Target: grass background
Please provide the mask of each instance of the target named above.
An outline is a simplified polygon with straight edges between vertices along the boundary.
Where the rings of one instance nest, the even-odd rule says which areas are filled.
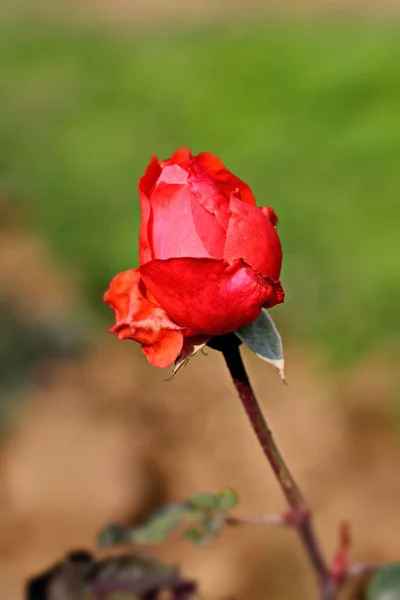
[[[346,364],[398,333],[399,279],[400,99],[400,26],[387,24],[256,22],[179,28],[156,26],[128,31],[52,23],[42,20],[8,22],[0,31],[0,67],[3,83],[0,89],[0,171],[5,189],[28,210],[29,222],[50,239],[62,263],[70,263],[81,272],[91,306],[111,318],[100,297],[114,273],[135,266],[138,222],[137,181],[152,153],[165,158],[181,145],[190,146],[194,152],[211,151],[222,157],[227,166],[252,186],[260,205],[272,205],[278,213],[285,257],[282,277],[288,300],[274,312],[288,340],[315,340],[337,364]]]

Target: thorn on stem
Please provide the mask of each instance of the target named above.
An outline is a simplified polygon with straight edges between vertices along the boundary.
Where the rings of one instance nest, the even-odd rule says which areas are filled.
[[[344,580],[348,571],[349,561],[349,553],[352,540],[350,526],[348,522],[343,522],[339,528],[339,546],[337,551],[333,558],[330,569],[331,575],[336,587],[339,587]]]

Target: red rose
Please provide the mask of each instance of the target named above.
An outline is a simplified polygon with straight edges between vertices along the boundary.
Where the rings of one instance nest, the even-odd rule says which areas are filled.
[[[141,214],[139,249],[140,268],[119,273],[113,280],[103,299],[115,310],[116,324],[110,331],[118,334],[120,339],[133,339],[142,344],[143,352],[154,366],[165,367],[172,363],[181,352],[185,338],[201,335],[208,337],[230,333],[258,318],[262,307],[271,307],[283,301],[284,295],[279,279],[282,259],[281,243],[275,229],[277,219],[272,208],[258,208],[251,188],[226,169],[220,160],[209,152],[193,156],[186,147],[174,153],[169,160],[163,161],[153,158],[139,183]]]

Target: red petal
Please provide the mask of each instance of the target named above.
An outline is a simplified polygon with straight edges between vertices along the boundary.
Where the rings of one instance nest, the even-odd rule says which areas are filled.
[[[274,210],[270,207],[260,207],[260,209],[263,213],[271,222],[274,227],[276,227],[278,220],[278,218]]]
[[[168,184],[188,184],[188,171],[180,166],[181,165],[171,164],[173,165],[163,166],[160,174],[156,182],[157,187],[162,182]]]
[[[191,189],[196,198],[205,210],[213,216],[221,228],[226,231],[229,218],[229,202],[218,186],[218,182],[215,182],[213,179],[194,157],[189,170],[189,177],[188,181]]]
[[[211,177],[216,183],[224,195],[229,200],[232,192],[239,190],[242,201],[252,205],[256,205],[256,201],[253,193],[250,187],[226,168],[220,159],[211,153],[203,152],[194,157],[199,162],[202,167]]]
[[[189,169],[189,185],[194,197],[192,203],[192,213],[196,229],[204,245],[212,257],[218,259],[222,258],[225,244],[226,234],[229,218],[229,203],[223,194],[212,179],[194,158]]]
[[[187,184],[175,184],[162,181],[156,185],[150,199],[152,214],[152,245],[155,258],[166,259],[173,257],[191,256],[196,257],[211,257],[198,234],[194,221],[192,210],[193,195]]]
[[[213,215],[204,208],[200,202],[194,197],[193,198],[191,208],[196,231],[208,253],[207,255],[216,259],[222,259],[225,245],[226,235],[226,230],[223,229]]]
[[[155,343],[147,346],[143,344],[142,350],[148,361],[154,366],[160,368],[165,368],[173,363],[181,353],[183,344],[183,333],[176,331],[170,331],[164,330]]]
[[[153,189],[161,172],[161,168],[159,162],[156,157],[153,157],[144,174],[139,181],[139,192],[141,216],[141,220],[139,236],[139,260],[141,265],[153,258],[151,246],[151,233],[150,229],[151,213],[151,208],[149,199]]]
[[[164,160],[166,161],[161,161],[161,166],[164,167],[169,165],[173,165],[175,164],[180,166],[185,169],[188,169],[190,164],[192,160],[192,155],[190,149],[186,147],[184,147],[174,152],[170,159]]]
[[[225,248],[223,256],[229,262],[241,258],[264,276],[274,279],[279,279],[282,261],[282,250],[278,235],[272,223],[258,207],[251,206],[232,196],[229,205],[231,213],[228,226]]]
[[[142,266],[140,270],[145,285],[172,319],[180,325],[194,332],[212,335],[219,335],[234,331],[241,326],[248,324],[257,318],[263,305],[272,306],[283,300],[282,290],[279,283],[262,278],[260,274],[240,260],[230,264],[223,260],[184,258],[166,260],[154,260]]]
[[[146,290],[138,270],[132,269],[118,274],[111,282],[109,290],[104,294],[104,299],[115,312],[116,324],[110,329],[110,333],[116,333],[120,339],[132,339],[142,344],[145,355],[152,364],[159,367],[164,367],[174,362],[181,351],[183,344],[183,335],[179,326],[171,320],[163,309],[146,298]]]

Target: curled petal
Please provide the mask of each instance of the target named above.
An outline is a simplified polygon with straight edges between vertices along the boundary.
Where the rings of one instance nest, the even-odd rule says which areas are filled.
[[[263,275],[275,279],[279,279],[282,261],[282,251],[280,241],[272,222],[266,217],[264,212],[257,207],[242,202],[232,194],[229,206],[231,213],[229,221],[225,246],[223,256],[229,262],[241,258],[248,264]]]
[[[248,324],[257,318],[263,306],[272,306],[283,301],[283,292],[279,282],[263,277],[256,271],[241,260],[237,260],[230,264],[224,260],[184,258],[164,260],[154,260],[140,267],[142,278],[146,286],[157,301],[175,322],[194,333],[220,335],[234,331],[240,327]]]
[[[255,206],[256,202],[254,195],[250,187],[244,182],[228,170],[220,159],[211,153],[203,152],[194,157],[215,182],[228,200],[232,194],[238,190],[242,201]]]
[[[160,161],[160,165],[164,168],[165,166],[174,165],[179,165],[184,169],[188,169],[191,163],[192,159],[192,155],[191,150],[187,147],[182,147],[176,151],[172,154],[171,158],[164,161]]]
[[[274,210],[270,207],[260,207],[261,212],[263,213],[272,224],[275,228],[278,222],[278,218]]]
[[[151,215],[150,197],[153,189],[161,173],[161,168],[156,157],[153,157],[144,174],[139,181],[139,186],[138,184],[140,202],[141,218],[139,237],[139,255],[140,265],[153,259],[151,244],[152,244],[150,227]]]
[[[147,359],[153,366],[161,368],[167,367],[176,361],[177,357],[181,354],[183,341],[183,336],[181,332],[164,330],[163,331],[152,345],[142,345],[142,351]]]
[[[115,276],[111,282],[110,287],[104,295],[104,299],[115,312],[116,324],[110,329],[110,333],[116,333],[120,339],[131,339],[141,343],[143,351],[151,364],[158,367],[165,367],[174,362],[181,352],[183,344],[183,334],[180,327],[170,319],[166,312],[158,305],[146,298],[146,290],[138,270],[131,269]]]

